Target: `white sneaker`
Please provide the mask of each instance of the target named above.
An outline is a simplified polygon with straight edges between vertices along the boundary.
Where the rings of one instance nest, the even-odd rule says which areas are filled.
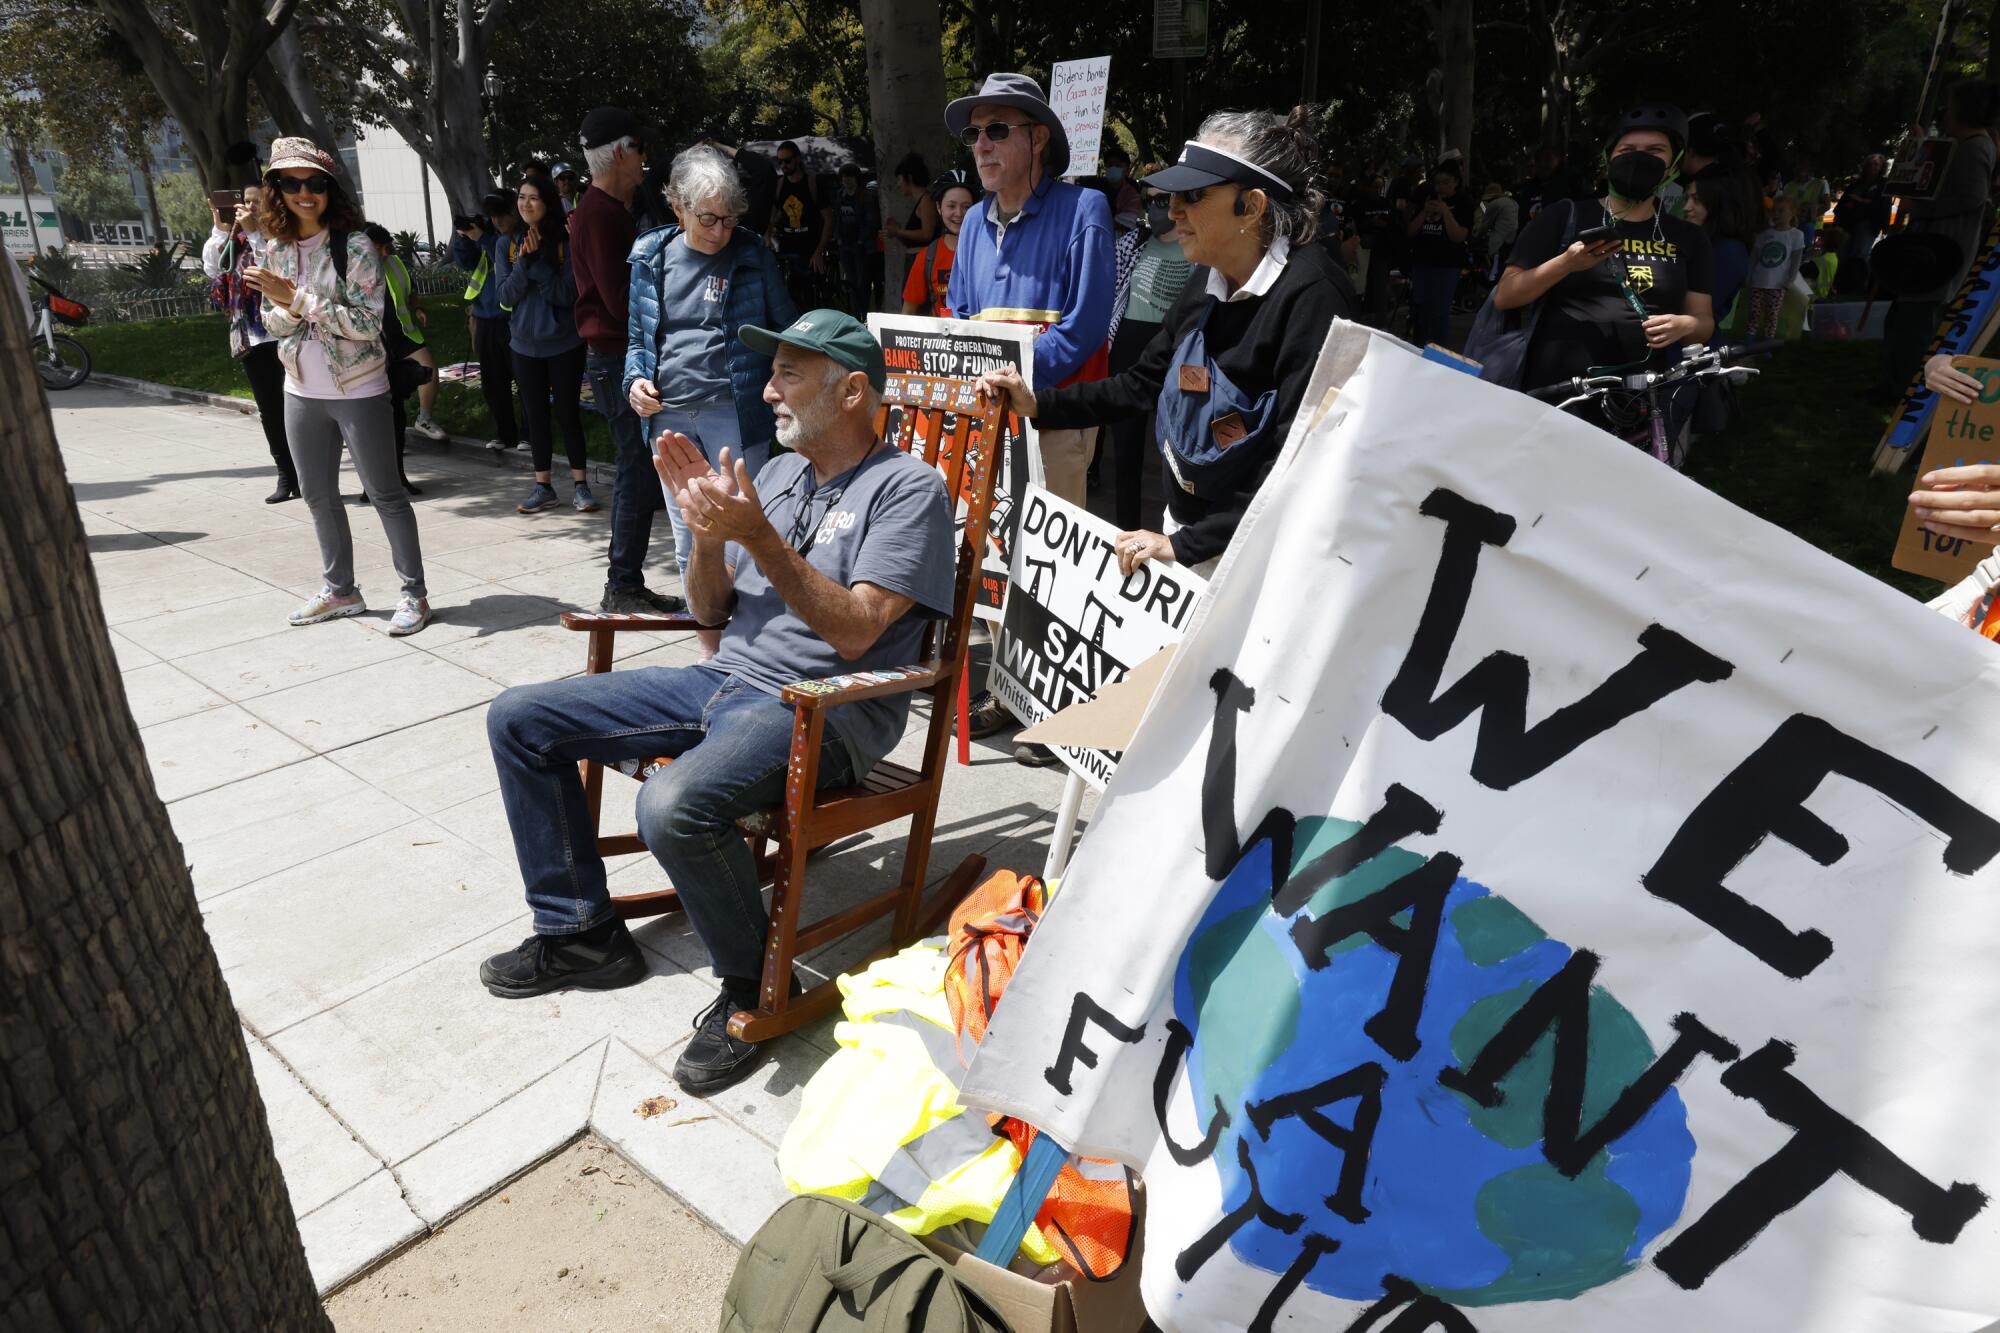
[[[324,586],[315,596],[288,616],[288,622],[294,626],[304,626],[333,619],[358,615],[366,610],[365,604],[358,590],[346,596],[335,595],[330,588]]]
[[[427,416],[420,415],[413,424],[412,429],[432,440],[437,441],[446,438],[446,431]]]
[[[405,596],[400,599],[387,631],[390,636],[399,637],[417,633],[431,621],[431,612],[426,599]]]

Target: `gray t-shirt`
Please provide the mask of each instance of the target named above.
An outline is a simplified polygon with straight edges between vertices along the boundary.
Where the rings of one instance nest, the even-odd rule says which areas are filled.
[[[711,256],[690,247],[683,234],[670,243],[665,257],[658,337],[659,368],[656,380],[664,405],[682,406],[726,394],[730,391],[725,314],[727,293],[734,261],[729,249]]]
[[[847,472],[819,484],[812,466],[799,454],[784,454],[770,460],[758,474],[756,488],[773,525],[814,569],[846,588],[864,581],[911,598],[914,603],[858,660],[847,660],[816,634],[787,605],[751,556],[731,542],[724,557],[733,568],[736,603],[712,665],[773,694],[792,682],[913,665],[918,659],[927,622],[950,615],[955,581],[954,521],[941,474],[933,467],[886,444]],[[913,696],[900,693],[835,707],[827,717],[862,773],[897,745]]]

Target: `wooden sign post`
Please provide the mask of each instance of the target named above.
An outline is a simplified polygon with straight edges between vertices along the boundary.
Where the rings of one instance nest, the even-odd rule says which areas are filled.
[[[1918,478],[1937,468],[2000,461],[2000,361],[1961,356],[1952,363],[1981,381],[1985,388],[1979,399],[1970,406],[1940,398],[1931,414],[1928,433],[1918,471]],[[1912,507],[1904,515],[1892,560],[1894,568],[1952,583],[1966,576],[2000,541],[2000,532],[1990,544],[1939,536],[1921,528]],[[1919,479],[1912,490],[1924,490]]]

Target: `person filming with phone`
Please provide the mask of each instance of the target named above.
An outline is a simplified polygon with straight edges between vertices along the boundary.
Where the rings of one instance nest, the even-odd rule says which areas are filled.
[[[1491,300],[1499,311],[1535,309],[1520,384],[1525,389],[1540,388],[1576,377],[1673,366],[1681,345],[1704,341],[1713,333],[1713,260],[1709,237],[1695,223],[1665,215],[1655,196],[1672,179],[1686,145],[1687,118],[1678,108],[1654,103],[1628,111],[1614,127],[1603,156],[1608,190],[1599,200],[1561,200],[1545,205],[1521,234]],[[1593,402],[1574,410],[1604,427]]]
[[[265,328],[261,293],[244,279],[247,271],[261,263],[266,243],[257,217],[264,203],[264,187],[254,183],[241,190],[220,189],[210,193],[213,230],[203,245],[203,273],[211,280],[211,299],[227,313],[229,348],[249,383],[270,453],[278,473],[278,483],[265,503],[280,503],[300,497],[299,481],[289,448],[285,426],[284,367],[280,360],[277,339]],[[254,160],[245,170],[255,171]]]

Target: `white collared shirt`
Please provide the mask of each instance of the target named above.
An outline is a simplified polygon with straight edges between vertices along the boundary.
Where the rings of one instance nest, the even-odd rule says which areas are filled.
[[[1290,247],[1289,238],[1282,236],[1275,238],[1248,280],[1233,293],[1228,292],[1227,280],[1220,271],[1211,268],[1206,279],[1206,293],[1220,300],[1230,302],[1264,296],[1274,284],[1288,262]]]

